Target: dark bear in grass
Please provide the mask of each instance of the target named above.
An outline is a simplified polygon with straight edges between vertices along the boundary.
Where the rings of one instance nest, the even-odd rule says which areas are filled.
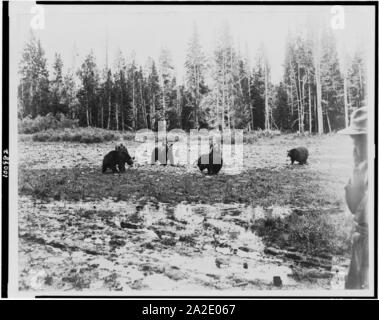
[[[221,169],[223,164],[223,160],[221,154],[221,152],[218,147],[215,147],[212,143],[210,146],[211,150],[209,154],[201,155],[198,160],[198,166],[201,172],[203,172],[203,170],[207,169],[207,173],[210,175],[216,175]]]
[[[164,145],[159,147],[155,147],[152,152],[151,159],[151,164],[155,164],[158,160],[162,165],[167,165],[168,161],[172,166],[174,163],[173,148],[173,144],[169,144],[167,143]]]
[[[308,157],[309,153],[306,147],[299,147],[297,148],[296,148],[289,150],[287,156],[290,157],[291,161],[291,165],[292,164],[296,161],[301,165],[306,164],[307,162]]]
[[[133,165],[133,160],[129,154],[127,149],[123,144],[119,144],[121,145],[116,146],[115,150],[110,151],[103,159],[102,171],[104,174],[109,167],[111,169],[113,173],[121,172],[125,172],[125,163],[126,163],[131,166]]]

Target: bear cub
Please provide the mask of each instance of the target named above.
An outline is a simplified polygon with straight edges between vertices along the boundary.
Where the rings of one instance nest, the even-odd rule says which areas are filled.
[[[299,148],[295,148],[288,151],[287,156],[288,158],[289,156],[291,160],[291,164],[294,164],[295,160],[296,161],[301,165],[306,164],[307,162],[308,157],[309,153],[307,149],[308,148],[302,147],[297,147]]]
[[[111,169],[113,173],[121,172],[125,172],[125,163],[126,163],[131,166],[133,165],[133,160],[128,152],[127,148],[122,144],[121,144],[117,146],[116,145],[115,150],[110,151],[107,155],[104,156],[102,168],[102,171],[104,174],[109,167]]]

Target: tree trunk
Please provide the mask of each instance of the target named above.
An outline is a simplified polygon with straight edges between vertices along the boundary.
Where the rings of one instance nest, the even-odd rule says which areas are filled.
[[[322,100],[322,96],[321,71],[321,65],[320,67],[321,61],[321,29],[319,29],[316,36],[315,45],[313,49],[314,53],[315,80],[316,88],[317,113],[317,124],[318,134],[320,135],[324,133],[323,123]]]
[[[293,102],[293,89],[291,84],[290,87],[290,91],[291,107],[291,115],[293,116],[294,111],[292,110],[294,109]]]
[[[219,128],[220,123],[219,120],[219,89],[217,85],[216,90],[216,124]]]
[[[302,79],[302,83],[301,98],[301,133],[304,133],[305,125],[305,93],[306,95],[305,88],[305,84],[307,81],[307,77],[305,74]]]
[[[225,69],[225,52],[223,52],[223,66],[222,75],[223,73],[222,83],[223,87],[222,88],[222,124],[222,129],[224,129],[225,125],[225,100],[226,102],[225,91],[226,81],[225,76],[226,78]]]
[[[319,67],[320,69],[319,63],[317,63],[316,66],[315,70],[316,80],[316,84],[317,104],[317,116],[318,130],[318,134],[320,135],[324,133],[323,124],[322,104],[322,97],[320,73]]]
[[[100,103],[101,101],[101,128],[104,128],[104,109],[103,100],[101,99]]]
[[[123,132],[124,130],[124,120],[123,111],[123,107],[124,103],[123,105],[124,100],[123,95],[123,87],[121,83],[121,89],[120,87],[121,93],[120,109],[121,115],[121,128]]]
[[[250,74],[246,75],[248,76],[248,96],[249,102],[250,118],[250,129],[252,130],[254,129],[253,120],[253,108],[251,102],[251,97],[250,80]]]
[[[109,77],[108,78],[108,88],[107,93],[108,93],[107,97],[108,103],[108,122],[107,127],[108,131],[110,129],[111,113],[111,105],[110,96],[110,92]]]
[[[359,91],[358,108],[360,108],[362,106],[362,102],[364,94],[363,93],[362,75],[360,66],[358,63],[359,77]]]
[[[141,81],[140,79],[140,95],[142,108],[144,121],[145,128],[149,127],[148,126],[147,121],[147,115],[146,108],[143,98],[142,86]]]
[[[166,116],[166,112],[165,97],[165,93],[164,82],[162,78],[162,103],[163,117],[164,121],[166,119],[165,114]]]
[[[199,87],[199,79],[197,67],[195,64],[195,80],[196,86],[195,103],[195,122],[196,128],[199,128],[199,119],[198,115],[199,111],[199,98],[200,94]]]
[[[136,116],[135,103],[135,99],[134,76],[134,70],[132,70],[132,115],[133,113],[132,120],[132,127],[134,131],[136,128]]]
[[[345,122],[345,128],[347,128],[349,124],[348,117],[348,107],[347,90],[347,79],[345,74],[344,77],[344,104]]]
[[[270,116],[268,100],[268,74],[266,62],[264,67],[265,69],[265,130],[271,130],[270,125],[270,121],[269,116]]]
[[[116,124],[116,129],[118,132],[119,128],[119,104],[116,104],[115,116]]]
[[[300,69],[298,64],[297,81],[298,79],[298,90],[299,94],[298,95],[298,102],[299,100],[298,107],[298,114],[299,128],[299,132],[302,133],[303,133],[303,130],[302,125],[303,127],[302,120],[302,108],[303,110],[302,103],[302,93],[300,79]]]
[[[122,130],[124,133],[124,117],[123,108],[121,104],[121,122]]]
[[[329,131],[327,132],[331,133],[331,126],[329,116],[326,108],[326,115],[328,127],[328,128]]]
[[[298,127],[298,131],[301,132],[301,121],[300,116],[301,118],[300,103],[301,98],[300,95],[300,84],[298,80],[298,84],[296,84],[296,80],[294,74],[294,72],[292,72],[292,77],[291,77],[294,88],[296,94],[297,102],[297,115]],[[292,68],[291,66],[291,70],[293,70]],[[291,87],[292,89],[292,86]]]
[[[314,99],[314,107],[315,117],[317,117],[317,102],[315,98]],[[315,126],[317,127],[317,132],[318,130],[318,124],[319,123],[315,122]]]
[[[150,124],[151,128],[149,129],[153,130],[154,129],[154,125],[155,109],[155,96],[153,93],[152,98],[152,102],[150,110]]]
[[[311,92],[311,87],[310,78],[309,76],[308,91],[308,95],[309,95],[308,99],[309,103],[308,102],[309,116],[309,132],[311,135],[312,131],[312,109]]]
[[[181,127],[182,127],[180,119],[181,119],[181,105],[180,100],[181,98],[180,93],[180,89],[178,84],[177,89],[177,121],[181,129]]]
[[[86,116],[87,124],[88,128],[90,126],[89,117],[89,105],[88,96],[88,92],[86,92],[87,99],[86,100]]]

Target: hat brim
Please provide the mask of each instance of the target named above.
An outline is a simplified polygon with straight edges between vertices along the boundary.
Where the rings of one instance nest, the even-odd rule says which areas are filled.
[[[348,128],[338,131],[338,134],[347,135],[358,135],[367,134],[367,131],[365,129],[361,130],[354,129],[350,128]]]

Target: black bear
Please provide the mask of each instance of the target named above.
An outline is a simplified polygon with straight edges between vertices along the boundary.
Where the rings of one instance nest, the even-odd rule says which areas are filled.
[[[110,151],[103,159],[102,171],[104,174],[109,167],[111,169],[113,173],[120,172],[125,172],[125,163],[126,163],[131,166],[133,165],[133,160],[129,154],[127,148],[122,144],[118,146],[116,146],[115,150]]]
[[[212,143],[210,146],[211,150],[209,154],[201,155],[198,160],[198,166],[201,172],[206,168],[209,175],[213,175],[218,174],[218,173],[221,169],[223,164],[223,160],[219,149],[214,147]]]
[[[307,162],[308,156],[309,154],[307,148],[303,147],[297,147],[299,148],[295,148],[288,151],[287,157],[290,157],[291,161],[291,165],[292,164],[296,161],[299,162],[300,165],[306,164]]]
[[[167,143],[164,145],[159,147],[155,147],[152,152],[151,159],[151,164],[155,164],[158,160],[162,165],[167,165],[168,161],[172,166],[174,163],[173,148],[173,144],[169,144]]]

